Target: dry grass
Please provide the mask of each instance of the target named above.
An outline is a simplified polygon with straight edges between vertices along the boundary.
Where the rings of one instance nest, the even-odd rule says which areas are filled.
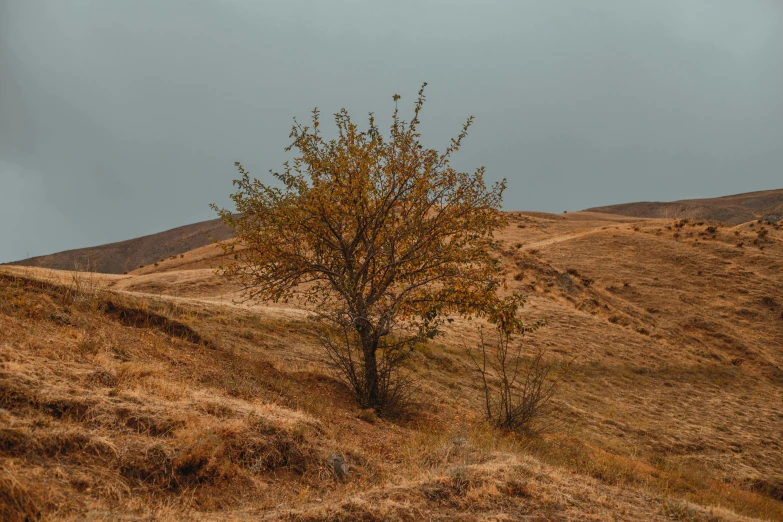
[[[755,229],[745,225],[697,236],[713,224],[673,226],[673,221],[647,221],[570,212],[567,216],[519,214],[501,237],[510,287],[530,294],[525,318],[549,323],[527,338],[531,352],[541,347],[558,357],[577,358],[553,405],[565,427],[541,438],[513,438],[485,427],[480,418],[480,394],[461,344],[478,341],[474,323],[456,321],[446,336],[418,348],[408,367],[421,383],[419,414],[394,422],[370,417],[355,406],[350,392],[329,374],[308,314],[290,308],[233,304],[235,289],[210,278],[205,250],[191,263],[187,255],[127,276],[91,276],[38,270],[2,269],[0,291],[0,520],[424,520],[783,520],[783,453],[779,436],[783,431],[782,272],[781,232],[770,227],[763,250],[754,245]],[[324,460],[331,451],[341,453],[352,468],[349,481],[334,480]],[[738,235],[748,246],[737,250]]]

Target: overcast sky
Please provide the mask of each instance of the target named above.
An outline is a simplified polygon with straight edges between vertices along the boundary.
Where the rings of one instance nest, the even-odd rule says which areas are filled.
[[[477,121],[457,160],[465,171],[485,164],[490,179],[508,178],[505,208],[559,212],[612,203],[704,197],[783,187],[783,3],[779,0],[308,0],[123,0],[0,0],[0,262],[121,240],[215,217],[207,204],[228,205],[237,159],[262,179],[285,160],[292,116],[305,119],[315,105],[327,116],[344,107],[362,121],[370,110],[383,117],[392,111],[391,95],[398,93],[408,114],[421,82],[429,82],[422,126],[424,145],[442,149],[471,113]]]

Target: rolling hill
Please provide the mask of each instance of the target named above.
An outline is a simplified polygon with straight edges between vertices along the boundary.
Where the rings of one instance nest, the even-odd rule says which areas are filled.
[[[760,219],[777,222],[783,219],[783,189],[754,192],[715,198],[684,200],[672,202],[639,202],[591,208],[587,211],[648,218],[689,218],[704,219],[721,222],[732,225]]]
[[[498,253],[510,289],[529,296],[521,315],[526,322],[546,319],[546,325],[519,340],[526,355],[544,349],[549,359],[575,359],[554,401],[555,425],[540,436],[511,436],[492,430],[482,421],[480,388],[465,348],[478,342],[477,323],[456,318],[442,335],[417,347],[407,367],[418,383],[416,411],[397,419],[373,418],[357,407],[349,391],[330,368],[310,311],[290,304],[238,302],[239,289],[214,274],[221,250],[210,244],[123,275],[71,272],[19,266],[0,266],[0,520],[276,520],[305,521],[458,520],[718,522],[783,521],[783,227],[751,222],[736,226],[580,212],[564,215],[512,212],[509,226],[498,234]],[[334,479],[325,462],[333,451],[344,456],[351,469],[347,480]]]
[[[77,270],[113,274],[121,274],[175,255],[179,255],[202,246],[229,238],[232,234],[219,219],[215,219],[179,227],[162,232],[133,239],[92,247],[70,250],[13,262],[6,264],[65,270]]]
[[[231,232],[217,219],[179,227],[159,233],[110,244],[72,250],[6,263],[12,265],[68,270],[79,270],[113,274],[121,274],[186,252],[231,237]],[[721,222],[733,225],[759,219],[774,221],[783,220],[783,189],[779,189],[707,199],[686,200],[666,203],[654,202],[640,202],[592,208],[587,211],[643,218],[695,218]]]

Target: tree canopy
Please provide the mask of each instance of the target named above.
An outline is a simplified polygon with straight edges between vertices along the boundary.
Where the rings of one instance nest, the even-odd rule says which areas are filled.
[[[360,130],[344,109],[334,115],[337,131],[336,138],[326,140],[320,130],[320,112],[314,109],[310,126],[294,122],[287,151],[297,150],[297,156],[279,172],[269,172],[279,181],[278,186],[264,184],[236,163],[240,176],[234,183],[238,190],[232,196],[237,211],[215,208],[237,238],[222,244],[228,259],[220,270],[243,285],[247,299],[280,301],[297,296],[352,333],[360,347],[359,399],[364,405],[379,408],[385,400],[379,386],[377,352],[389,346],[383,339],[403,331],[416,338],[432,334],[448,315],[484,316],[511,329],[516,323],[515,312],[521,300],[518,296],[498,297],[503,284],[492,249],[493,232],[507,223],[500,209],[506,180],[486,186],[483,166],[472,173],[457,172],[450,164],[451,155],[459,150],[473,120],[471,116],[443,153],[421,146],[418,120],[426,97],[421,86],[410,122],[399,119],[397,95],[388,139],[383,136],[371,112],[367,130]]]

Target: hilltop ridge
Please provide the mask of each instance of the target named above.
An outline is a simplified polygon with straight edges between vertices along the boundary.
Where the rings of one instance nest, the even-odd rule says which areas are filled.
[[[625,215],[634,217],[675,219],[676,218],[689,218],[706,219],[733,225],[759,219],[778,222],[783,219],[783,189],[777,189],[711,198],[680,200],[672,202],[639,202],[620,204],[590,208],[586,211]]]
[[[26,266],[64,270],[87,271],[112,274],[121,274],[175,255],[179,255],[210,243],[225,240],[233,235],[219,218],[174,228],[158,233],[127,240],[84,248],[74,249],[7,263],[7,265]]]

